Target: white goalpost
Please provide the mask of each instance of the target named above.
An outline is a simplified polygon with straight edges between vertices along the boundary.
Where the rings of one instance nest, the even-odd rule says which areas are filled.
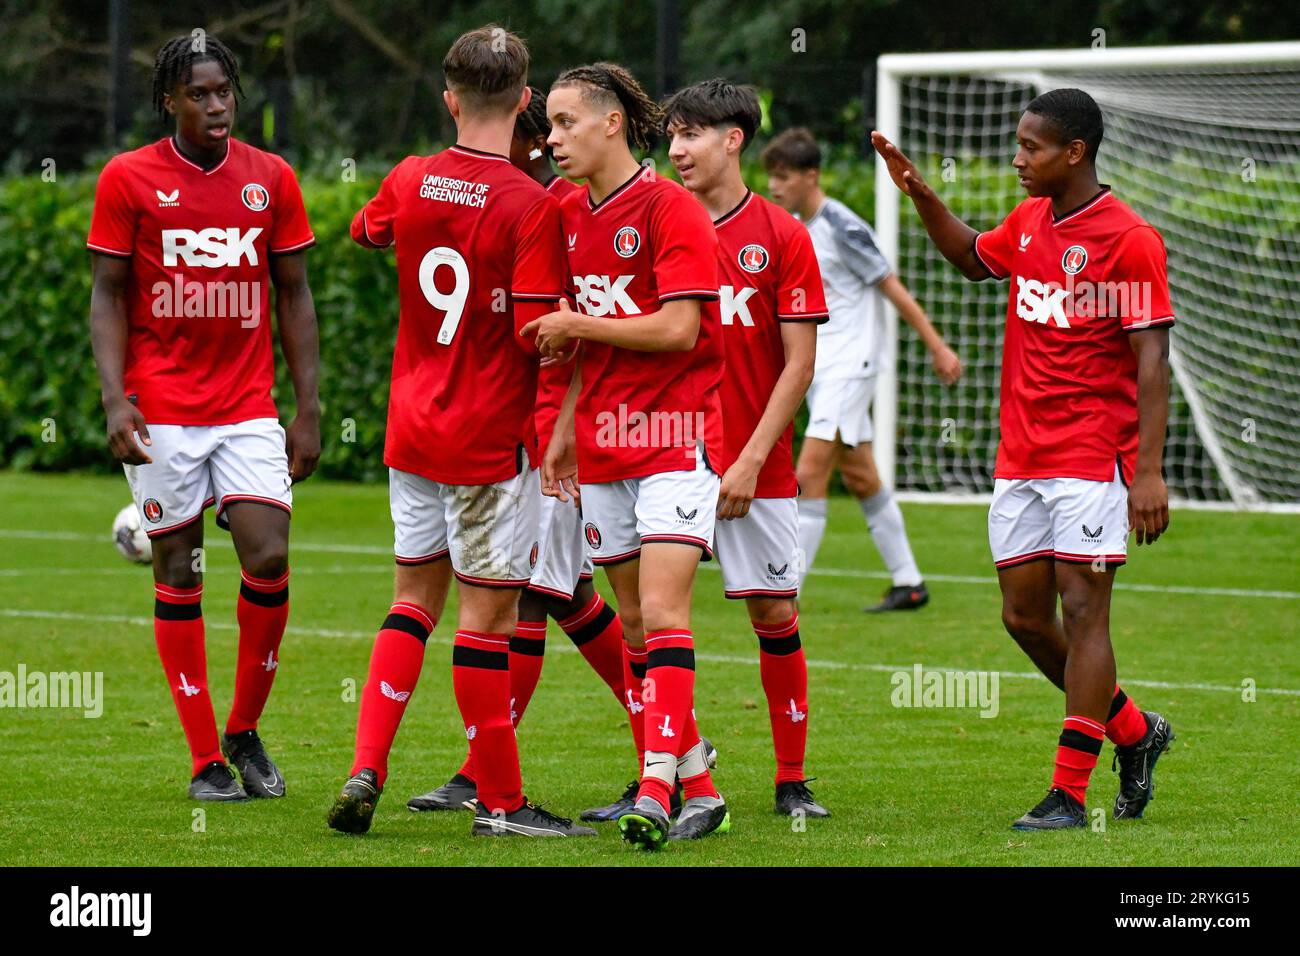
[[[1300,42],[881,56],[877,65],[876,127],[909,155],[952,211],[979,230],[991,229],[1023,196],[1010,167],[1018,118],[1032,97],[1054,87],[1081,87],[1096,99],[1104,114],[1105,134],[1098,160],[1099,178],[1163,233],[1168,251],[1170,289],[1178,322],[1172,333],[1170,421],[1164,463],[1171,496],[1184,506],[1300,511]],[[963,360],[966,375],[952,389],[940,386],[916,337],[899,340],[897,315],[889,308],[874,409],[876,462],[883,479],[905,499],[971,502],[991,493],[1007,287],[997,282],[969,283],[942,259],[878,158],[875,167],[875,228],[882,250]]]

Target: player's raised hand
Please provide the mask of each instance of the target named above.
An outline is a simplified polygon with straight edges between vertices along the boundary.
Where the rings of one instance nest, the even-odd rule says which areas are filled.
[[[536,348],[545,357],[554,357],[564,353],[574,341],[574,324],[581,316],[572,310],[565,299],[561,299],[557,311],[543,316],[528,323],[519,331],[522,336],[535,336]]]
[[[115,459],[123,464],[140,465],[152,463],[152,459],[140,445],[148,446],[152,444],[144,417],[136,406],[123,397],[107,409],[107,435],[109,448]],[[135,440],[138,433],[139,441]]]
[[[872,144],[884,161],[894,183],[903,193],[914,199],[923,198],[934,194],[915,166],[897,147],[878,131],[873,131],[871,135]]]
[[[937,376],[944,385],[952,385],[960,379],[963,371],[960,359],[954,350],[945,344],[937,347],[932,354],[932,363]]]
[[[576,442],[571,430],[567,432],[557,427],[553,434],[542,463],[541,476],[543,494],[567,503],[571,497],[576,505],[580,498],[576,450]]]
[[[1168,496],[1166,484],[1159,474],[1138,474],[1133,481],[1128,500],[1129,528],[1135,532],[1137,545],[1154,543],[1169,526]]]
[[[298,415],[286,430],[286,451],[289,462],[289,471],[292,482],[296,483],[310,477],[316,469],[321,452],[319,419]]]

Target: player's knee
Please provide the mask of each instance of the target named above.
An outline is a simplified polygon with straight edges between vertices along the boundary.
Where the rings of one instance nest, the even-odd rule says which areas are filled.
[[[674,628],[689,628],[689,608],[681,606],[680,602],[665,598],[643,596],[641,610],[641,623],[646,632]]]
[[[556,598],[525,588],[520,595],[518,607],[518,621],[544,622],[548,614],[557,619],[562,619],[565,603],[562,599]]]
[[[628,607],[620,606],[618,612],[625,640],[629,644],[633,646],[641,646],[644,642],[644,628],[642,615],[639,607]]]
[[[243,570],[250,576],[265,579],[277,578],[284,574],[288,567],[288,548],[287,541],[272,541],[260,543],[251,553],[246,555],[242,563]]]
[[[1007,632],[1020,643],[1034,643],[1047,637],[1051,632],[1054,621],[1043,620],[1039,615],[1014,606],[1007,605],[1003,608],[1002,619]]]
[[[1097,617],[1101,609],[1095,595],[1085,588],[1066,588],[1061,595],[1061,610],[1064,627],[1067,635],[1085,630]]]
[[[786,598],[750,598],[747,602],[750,619],[754,625],[767,626],[778,626],[786,623],[794,617],[796,612],[794,601]]]
[[[201,550],[183,547],[159,547],[155,541],[154,573],[156,582],[175,588],[190,588],[198,586],[201,582],[201,556],[191,552]]]

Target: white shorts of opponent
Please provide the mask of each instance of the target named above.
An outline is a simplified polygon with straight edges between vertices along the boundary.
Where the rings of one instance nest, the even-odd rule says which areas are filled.
[[[850,446],[872,441],[874,433],[871,415],[871,404],[876,384],[875,376],[851,378],[814,379],[806,395],[810,418],[804,436],[830,441],[837,441]]]

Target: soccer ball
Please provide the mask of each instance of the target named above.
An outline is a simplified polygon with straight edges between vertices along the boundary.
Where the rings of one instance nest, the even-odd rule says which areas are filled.
[[[133,503],[122,508],[113,521],[113,537],[117,550],[128,560],[142,564],[150,564],[152,557],[151,542],[141,525],[138,509]]]

